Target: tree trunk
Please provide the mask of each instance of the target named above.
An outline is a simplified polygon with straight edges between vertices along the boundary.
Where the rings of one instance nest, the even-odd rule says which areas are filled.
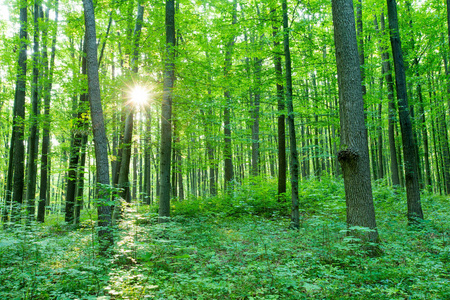
[[[145,109],[146,119],[145,125],[144,144],[144,180],[143,191],[144,203],[149,204],[152,202],[151,191],[152,190],[151,183],[152,174],[151,173],[151,149],[152,145],[151,134],[151,110],[148,108]]]
[[[289,43],[289,34],[288,15],[287,0],[282,1],[283,18],[284,48],[285,61],[286,97],[286,101],[288,112],[287,118],[289,130],[290,150],[290,163],[291,185],[291,226],[294,228],[300,228],[299,211],[299,202],[298,193],[299,167],[295,127],[292,94],[292,86],[291,61]]]
[[[332,8],[338,79],[340,107],[341,141],[342,148],[337,155],[342,168],[345,188],[347,213],[347,224],[350,230],[350,234],[355,235],[366,241],[377,242],[379,238],[377,232],[371,185],[369,153],[368,147],[367,132],[365,125],[363,95],[361,83],[360,66],[358,59],[358,53],[353,4],[352,0],[332,0]],[[369,233],[359,232],[352,229],[355,225],[372,229]]]
[[[40,98],[39,75],[40,62],[39,41],[39,29],[40,15],[41,7],[35,0],[33,17],[34,19],[33,51],[32,58],[33,62],[32,89],[32,111],[30,114],[30,135],[28,143],[27,178],[27,191],[26,195],[27,203],[28,217],[33,221],[35,217],[36,180],[37,168],[36,160],[38,153],[38,144],[39,140],[38,129],[39,107]]]
[[[129,174],[131,157],[132,147],[132,143],[134,111],[134,107],[129,107],[125,123],[125,129],[123,138],[121,163],[119,176],[118,181],[118,186],[120,189],[119,193],[119,197],[129,203],[132,201],[129,198],[130,189]]]
[[[40,168],[41,172],[40,185],[40,192],[38,205],[37,220],[39,222],[45,222],[45,207],[48,201],[48,187],[50,186],[48,178],[49,178],[49,173],[50,165],[48,161],[48,155],[50,151],[50,122],[51,124],[50,116],[51,94],[53,79],[53,73],[55,61],[56,49],[56,41],[57,31],[56,29],[52,41],[50,63],[48,66],[48,59],[46,47],[48,43],[44,42],[43,61],[45,65],[44,68],[44,74],[47,78],[44,84],[44,92],[43,90],[44,105],[43,133],[41,153],[41,164]],[[58,1],[55,2],[55,22],[58,23]],[[48,33],[46,29],[43,33],[43,37],[46,41]],[[49,10],[47,10],[45,17],[44,17],[48,23]]]
[[[20,41],[20,45],[17,75],[14,105],[13,128],[12,143],[13,151],[10,152],[13,156],[9,159],[14,161],[12,165],[13,169],[13,199],[16,204],[23,204],[24,178],[24,129],[25,107],[26,84],[27,56],[27,6],[22,4],[23,5],[20,9],[20,31],[19,35]],[[17,209],[13,206],[13,217],[17,213]]]
[[[166,50],[165,65],[164,80],[163,95],[161,117],[161,137],[160,186],[159,215],[159,223],[167,222],[167,217],[170,217],[170,193],[171,189],[170,182],[171,160],[172,134],[172,107],[173,89],[175,78],[174,70],[175,66],[174,58],[175,56],[175,13],[174,0],[167,0],[166,3],[165,19],[166,37]]]
[[[98,196],[97,204],[98,220],[98,235],[101,246],[100,254],[105,255],[105,250],[112,244],[113,240],[111,229],[111,224],[110,187],[108,155],[108,148],[102,108],[98,70],[96,35],[95,18],[94,9],[92,0],[83,0],[85,22],[86,34],[86,56],[87,62],[88,88],[90,104],[94,143],[96,160],[96,173]]]
[[[77,189],[78,174],[80,174],[79,167],[80,158],[82,154],[81,151],[83,138],[86,134],[87,126],[85,116],[88,112],[88,96],[83,91],[79,97],[79,102],[76,101],[76,97],[74,97],[74,111],[77,110],[74,121],[71,140],[69,159],[69,166],[67,180],[65,206],[65,222],[69,224],[73,224],[75,219],[75,209]],[[81,73],[83,76],[87,74],[86,47],[86,40],[83,44],[83,49]]]
[[[77,181],[75,199],[75,209],[74,224],[77,225],[80,223],[81,210],[83,206],[84,201],[83,197],[84,191],[84,178],[85,170],[84,172],[86,161],[86,148],[88,139],[88,135],[86,131],[88,126],[85,122],[84,132],[81,143],[80,152],[81,153],[77,176]],[[87,95],[84,96],[87,98]]]
[[[231,111],[232,101],[231,96],[230,87],[226,86],[224,90],[224,97],[226,101],[224,112],[224,136],[225,134],[224,143],[224,186],[225,190],[229,190],[231,181],[234,179],[234,173],[232,159],[232,151],[231,130],[231,126],[230,122],[231,118]],[[232,53],[235,41],[234,35],[232,35],[229,40],[226,46],[225,58],[224,67],[224,77],[226,81],[227,81],[232,65]],[[236,24],[237,20],[236,13],[237,8],[237,4],[236,0],[234,0],[233,3],[232,21],[232,25]]]
[[[448,41],[450,47],[450,0],[448,0],[446,1],[447,7],[447,25]],[[450,115],[450,98],[447,99],[448,108],[447,108]],[[450,82],[449,84],[448,89],[450,89]]]
[[[261,83],[261,71],[263,59],[255,58],[255,79],[254,100],[252,114],[253,123],[252,130],[252,170],[251,172],[253,176],[259,176],[260,152],[259,148],[260,140],[260,113]]]
[[[278,119],[277,127],[278,145],[278,199],[281,200],[282,195],[286,194],[286,171],[287,167],[286,160],[286,127],[285,108],[285,104],[283,92],[283,72],[281,62],[281,55],[280,42],[276,38],[278,30],[278,26],[272,24],[272,29],[274,40],[273,44],[274,48],[274,63],[276,83],[277,91]],[[272,11],[274,15],[277,10],[274,9]],[[277,21],[275,19],[274,23]]]
[[[389,25],[391,33],[390,37],[394,61],[396,81],[397,94],[399,113],[399,118],[401,127],[404,159],[405,163],[405,179],[407,196],[408,216],[408,220],[409,224],[414,224],[423,218],[423,214],[421,204],[418,178],[417,173],[418,172],[412,126],[407,95],[406,80],[401,43],[398,25],[397,6],[395,0],[387,0],[388,7]]]
[[[388,106],[389,111],[388,120],[388,131],[389,141],[390,157],[391,177],[393,186],[399,186],[400,184],[399,172],[395,139],[396,108],[394,100],[394,86],[391,67],[388,49],[386,47],[382,47],[382,73],[384,74],[388,92],[387,94],[389,103]],[[382,12],[380,20],[380,28],[383,34],[385,34],[385,24],[384,15]]]

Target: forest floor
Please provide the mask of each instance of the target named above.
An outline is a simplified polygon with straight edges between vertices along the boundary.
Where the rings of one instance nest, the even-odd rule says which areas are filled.
[[[55,216],[42,225],[27,227],[18,224],[14,230],[0,231],[0,299],[258,299],[450,299],[450,237],[449,198],[425,193],[422,198],[426,220],[420,229],[407,228],[405,194],[379,183],[373,188],[383,255],[371,257],[352,239],[346,236],[344,191],[342,182],[331,180],[305,183],[301,188],[302,206],[302,221],[300,230],[289,230],[288,204],[279,204],[270,193],[259,185],[240,186],[230,197],[189,200],[173,202],[173,218],[166,224],[158,224],[154,206],[133,206],[126,209],[123,220],[116,231],[116,243],[109,256],[101,257],[97,255],[93,212],[85,211],[83,225],[77,230],[70,230],[60,225]]]

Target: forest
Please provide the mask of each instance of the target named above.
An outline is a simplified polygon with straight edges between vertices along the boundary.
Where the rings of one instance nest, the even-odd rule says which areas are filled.
[[[450,145],[450,0],[228,0],[0,0],[0,138],[5,146],[0,149],[0,299],[450,299]]]

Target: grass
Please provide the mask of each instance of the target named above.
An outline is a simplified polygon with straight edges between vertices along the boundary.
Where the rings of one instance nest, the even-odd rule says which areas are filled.
[[[370,257],[346,237],[344,189],[341,182],[325,178],[322,182],[310,181],[301,184],[302,220],[300,230],[289,230],[289,204],[277,202],[271,183],[247,182],[237,188],[232,196],[201,199],[194,199],[173,203],[171,222],[158,225],[154,207],[128,207],[116,233],[116,243],[109,258],[97,257],[94,235],[89,218],[84,221],[86,226],[78,230],[68,231],[56,223],[32,226],[32,231],[20,227],[8,232],[0,232],[0,299],[7,299],[421,299],[450,299],[450,248],[448,212],[450,207],[447,198],[429,194],[422,194],[422,202],[427,220],[421,229],[412,230],[406,226],[406,206],[404,192],[394,190],[379,181],[374,187],[374,197],[383,256]]]

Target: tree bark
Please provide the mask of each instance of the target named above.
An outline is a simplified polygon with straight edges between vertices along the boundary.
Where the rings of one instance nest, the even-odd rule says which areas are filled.
[[[347,223],[351,235],[355,235],[366,241],[377,242],[379,238],[376,227],[375,212],[373,202],[371,183],[369,154],[367,136],[367,131],[365,125],[363,95],[361,81],[360,65],[358,59],[358,53],[353,4],[352,0],[332,0],[332,7],[336,61],[337,65],[340,107],[341,143],[342,150],[337,155],[342,168],[344,180],[346,199]],[[356,226],[370,228],[369,233],[358,232],[352,228]]]
[[[122,146],[120,147],[121,153],[120,167],[118,181],[118,186],[120,189],[119,196],[127,202],[131,203],[130,192],[130,182],[129,178],[132,149],[133,124],[134,120],[134,113],[135,107],[129,106],[125,122],[125,126]],[[139,44],[139,40],[141,32],[144,12],[143,7],[138,0],[137,14],[135,26],[133,34],[133,46],[131,64],[132,72],[136,74],[138,73]]]
[[[290,148],[290,163],[291,185],[291,226],[294,228],[300,228],[299,211],[299,199],[298,197],[299,193],[298,189],[299,171],[299,165],[296,141],[296,136],[293,105],[292,92],[291,58],[290,56],[289,35],[288,15],[287,0],[282,0],[283,20],[283,27],[284,39],[283,43],[284,47],[285,65],[286,94],[285,94],[288,113],[287,118],[289,134]]]
[[[56,50],[56,40],[57,32],[56,27],[52,42],[51,49],[52,50],[49,66],[48,64],[47,43],[44,42],[43,60],[45,65],[44,68],[44,75],[47,79],[44,83],[43,99],[44,105],[43,132],[41,155],[41,164],[40,169],[41,173],[40,184],[40,189],[38,205],[37,220],[39,222],[45,222],[45,207],[48,200],[48,188],[50,185],[48,181],[49,167],[48,157],[50,150],[50,126],[51,122],[50,117],[51,93],[53,80],[53,74],[55,62]],[[58,23],[58,0],[56,0],[55,7],[55,22]],[[44,39],[46,40],[48,32],[46,28],[43,34]],[[48,23],[49,10],[47,10],[45,18]]]
[[[254,58],[255,68],[255,79],[254,100],[252,114],[253,123],[252,128],[252,170],[251,172],[253,176],[259,176],[260,152],[259,148],[260,140],[260,113],[261,83],[261,74],[262,64],[263,60],[259,58]]]
[[[131,157],[132,147],[132,143],[134,111],[134,107],[129,107],[125,123],[125,129],[123,138],[122,151],[122,156],[119,176],[118,181],[118,186],[120,189],[119,194],[120,198],[124,200],[129,203],[132,201],[129,197],[130,189],[129,174]]]
[[[225,190],[231,189],[230,184],[234,178],[234,174],[232,158],[232,151],[231,128],[231,111],[232,101],[231,96],[230,87],[226,86],[224,90],[224,97],[226,101],[224,111],[224,136],[225,134],[224,143],[224,184]],[[232,35],[227,43],[226,47],[224,67],[224,77],[226,81],[232,66],[232,53],[235,41],[235,37],[236,36]],[[232,21],[232,25],[236,24],[237,20],[236,13],[237,8],[237,4],[236,0],[233,3]]]
[[[83,91],[79,97],[79,102],[76,104],[76,96],[74,99],[74,107],[77,111],[75,115],[75,120],[72,131],[69,159],[69,165],[67,178],[65,206],[65,223],[72,224],[77,221],[75,208],[76,204],[77,186],[78,178],[80,174],[79,167],[80,160],[83,153],[81,152],[83,140],[87,133],[87,121],[84,116],[88,113],[88,95]],[[83,44],[83,52],[81,60],[82,62],[81,70],[82,78],[87,75],[86,40]]]
[[[389,142],[390,156],[391,178],[393,186],[400,186],[400,181],[396,147],[395,138],[396,110],[394,99],[394,86],[391,67],[388,50],[386,47],[382,47],[382,73],[384,74],[387,87],[388,107],[389,111],[388,120],[388,132]],[[380,28],[383,34],[385,34],[385,24],[384,15],[382,12],[380,20]]]
[[[100,254],[105,255],[105,250],[112,244],[113,240],[111,229],[111,224],[110,187],[108,155],[107,150],[108,148],[102,108],[98,70],[95,18],[92,0],[83,0],[85,22],[86,34],[86,54],[87,64],[88,86],[92,125],[96,160],[96,176],[98,188],[97,213],[98,211],[98,235],[101,246],[101,250]]]
[[[40,63],[39,40],[39,33],[40,29],[39,27],[41,7],[37,1],[35,1],[33,14],[34,18],[33,50],[32,58],[33,62],[32,89],[32,111],[30,114],[30,135],[28,144],[27,177],[27,188],[26,193],[28,216],[33,221],[35,217],[36,180],[37,167],[36,160],[38,153],[38,144],[39,140],[38,129],[39,105],[40,99],[39,74]]]
[[[423,213],[421,205],[418,177],[417,174],[418,170],[416,158],[415,147],[412,124],[410,116],[406,85],[406,80],[401,43],[398,25],[397,6],[395,0],[387,0],[388,8],[389,26],[391,33],[390,37],[393,55],[395,70],[398,105],[400,125],[402,134],[403,150],[405,165],[405,179],[407,196],[408,216],[408,220],[409,224],[416,224],[419,220],[423,219]]]
[[[13,126],[13,131],[11,143],[10,160],[13,163],[9,165],[12,170],[12,184],[8,184],[8,186],[12,186],[13,192],[13,197],[15,204],[12,209],[12,213],[14,220],[18,211],[16,205],[23,204],[24,178],[24,129],[25,107],[26,84],[27,58],[27,41],[28,37],[27,30],[27,5],[22,3],[21,2],[20,13],[20,30],[19,34],[20,42],[18,65],[14,103]],[[6,203],[9,203],[8,198]]]
[[[175,67],[175,31],[175,13],[174,0],[167,0],[165,8],[166,50],[163,94],[161,118],[161,124],[160,177],[159,223],[167,222],[169,216],[170,218],[170,196],[171,188],[170,183],[171,161],[172,135],[172,110],[173,88],[175,79],[175,75],[174,71]]]
[[[285,111],[285,101],[283,93],[283,83],[281,55],[277,52],[282,49],[280,49],[280,42],[274,38],[274,49],[275,53],[274,58],[274,64],[276,80],[276,88],[278,116],[277,118],[278,154],[278,199],[281,200],[282,195],[286,194],[286,184],[287,178],[286,173],[287,167],[286,156],[286,152]],[[276,38],[278,27],[272,24],[273,33],[273,37]],[[275,10],[272,11],[275,13]]]

